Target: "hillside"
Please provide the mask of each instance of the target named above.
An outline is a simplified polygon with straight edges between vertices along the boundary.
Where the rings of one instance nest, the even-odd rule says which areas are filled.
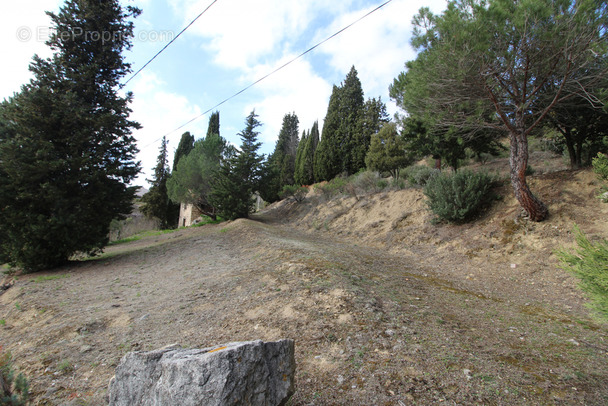
[[[572,245],[571,227],[576,223],[593,238],[608,238],[608,206],[593,197],[599,185],[591,172],[554,170],[531,177],[532,189],[547,202],[552,215],[544,223],[529,223],[523,218],[507,184],[496,191],[503,197],[485,214],[468,225],[432,225],[421,190],[411,189],[327,200],[312,192],[303,203],[281,201],[251,219],[187,229],[109,247],[102,257],[49,272],[16,277],[15,284],[0,297],[2,346],[13,353],[17,366],[29,376],[36,404],[103,404],[108,381],[121,356],[132,350],[149,350],[177,342],[186,347],[201,347],[236,340],[291,338],[296,339],[297,390],[291,405],[384,405],[457,403],[462,404],[605,404],[608,397],[608,326],[592,318],[573,277],[558,269],[554,249]]]

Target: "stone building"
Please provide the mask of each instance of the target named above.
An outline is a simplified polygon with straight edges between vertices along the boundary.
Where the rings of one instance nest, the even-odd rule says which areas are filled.
[[[194,221],[202,215],[202,214],[198,208],[192,204],[186,203],[181,203],[180,205],[179,224],[178,222],[179,227],[186,227],[192,225]]]

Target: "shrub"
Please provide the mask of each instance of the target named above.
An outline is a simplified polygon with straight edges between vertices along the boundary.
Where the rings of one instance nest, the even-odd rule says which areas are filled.
[[[289,185],[285,185],[279,195],[282,199],[289,198],[293,198],[296,202],[300,202],[304,199],[308,192],[308,188],[303,186]]]
[[[416,186],[421,187],[425,186],[430,178],[440,173],[437,169],[431,168],[425,165],[417,165],[415,166],[411,166],[405,169],[405,173],[404,176],[412,186]]]
[[[463,222],[469,219],[478,212],[485,202],[487,202],[494,182],[494,177],[484,172],[474,172],[466,169],[455,173],[444,173],[430,177],[425,187],[424,192],[428,199],[428,205],[433,212],[439,219],[451,222]]]
[[[337,177],[326,183],[317,184],[314,188],[321,190],[322,194],[326,199],[330,199],[336,195],[344,193],[346,189],[348,183],[346,179],[342,177]]]
[[[352,178],[351,183],[353,187],[360,191],[365,192],[375,192],[377,187],[377,183],[381,178],[377,171],[364,171],[354,175]]]
[[[22,373],[15,376],[11,354],[8,352],[2,353],[2,348],[0,345],[0,378],[2,385],[0,385],[0,404],[2,405],[19,406],[27,404],[29,396],[29,385],[27,380]]]
[[[592,159],[592,164],[594,172],[597,174],[599,179],[606,181],[608,181],[608,156],[598,152],[598,156]],[[608,203],[608,189],[605,185],[601,187],[599,196],[597,197],[605,203]]]
[[[598,175],[599,178],[603,180],[608,181],[608,156],[598,152],[598,156],[592,159],[592,164],[594,172]]]
[[[580,288],[588,294],[591,300],[588,306],[597,311],[602,318],[608,319],[608,242],[604,240],[593,243],[583,234],[579,227],[575,225],[574,230],[575,240],[578,246],[573,253],[562,249],[556,252],[560,260],[562,269],[572,273],[580,279]]]

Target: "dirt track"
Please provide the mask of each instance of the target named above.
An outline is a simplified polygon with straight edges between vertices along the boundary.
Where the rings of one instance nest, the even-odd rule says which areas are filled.
[[[18,277],[15,285],[0,297],[0,316],[7,324],[0,328],[3,346],[14,354],[17,366],[29,376],[36,404],[103,404],[108,380],[121,356],[131,350],[149,350],[174,343],[187,347],[202,347],[238,340],[295,338],[297,356],[297,392],[290,404],[296,405],[503,404],[604,404],[608,401],[607,328],[590,320],[571,282],[555,286],[548,297],[532,285],[504,279],[500,286],[466,277],[467,257],[458,254],[430,267],[432,246],[405,253],[394,253],[313,230],[309,233],[278,222],[272,211],[266,217],[186,230],[111,247],[102,258],[50,272]],[[450,276],[450,267],[460,270]]]

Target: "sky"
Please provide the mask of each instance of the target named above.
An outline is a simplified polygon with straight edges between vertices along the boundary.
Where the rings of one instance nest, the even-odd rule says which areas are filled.
[[[190,131],[197,140],[206,134],[210,112],[201,116],[206,111],[360,18],[386,0],[239,0],[198,0],[121,0],[122,4],[140,7],[143,12],[135,21],[135,35],[132,49],[123,54],[135,72],[140,68],[209,5],[214,4],[193,25],[124,87],[134,95],[131,117],[144,127],[134,132],[140,150],[137,159],[141,161],[142,172],[134,184],[146,186],[157,160],[161,139],[165,134],[169,142],[170,161],[183,132]],[[216,109],[220,112],[220,134],[231,143],[240,145],[239,133],[245,126],[245,119],[254,109],[262,125],[259,129],[260,153],[269,154],[273,151],[285,114],[295,112],[299,119],[300,132],[310,129],[315,121],[322,127],[333,85],[340,85],[353,65],[356,69],[366,98],[382,98],[392,116],[398,109],[388,96],[388,87],[403,69],[405,62],[416,57],[415,51],[410,45],[412,18],[422,6],[440,14],[446,7],[446,0],[392,0],[391,2],[309,53]],[[3,39],[3,61],[0,65],[0,100],[10,97],[32,78],[28,66],[34,53],[47,58],[52,53],[44,43],[49,33],[50,20],[44,11],[57,11],[64,2],[59,0],[21,0],[17,2],[4,2],[0,16],[0,33]]]

